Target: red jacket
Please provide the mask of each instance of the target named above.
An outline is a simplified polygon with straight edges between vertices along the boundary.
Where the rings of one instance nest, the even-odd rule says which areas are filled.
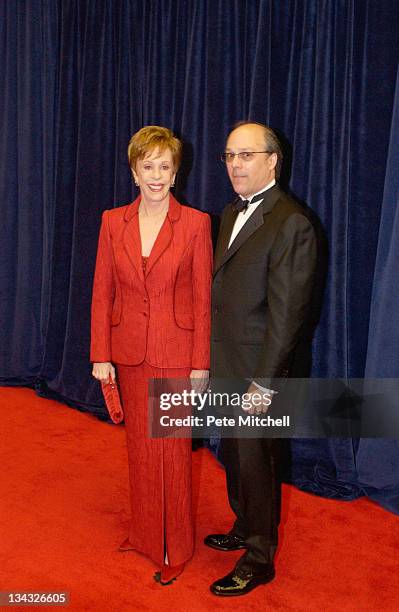
[[[104,212],[100,232],[93,290],[91,328],[91,362],[111,362],[128,365],[137,365],[145,361],[157,367],[209,369],[210,335],[210,300],[212,265],[212,251],[209,216],[197,210],[182,206],[170,195],[169,211],[148,258],[144,277],[142,265],[138,212],[140,196],[132,204]]]

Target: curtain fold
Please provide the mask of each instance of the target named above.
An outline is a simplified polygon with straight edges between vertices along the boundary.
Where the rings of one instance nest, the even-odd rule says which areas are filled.
[[[397,323],[397,314],[399,310],[399,286],[397,280],[397,264],[399,255],[399,70],[398,69],[389,148],[379,229],[378,244],[371,304],[368,344],[366,360],[366,377],[371,380],[369,384],[372,392],[372,378],[393,378],[388,397],[384,399],[397,409],[399,388],[399,361],[398,357],[399,335],[399,327]],[[399,440],[365,439],[360,440],[356,459],[359,483],[368,496],[399,515]]]
[[[1,282],[0,317],[2,324],[2,338],[0,356],[0,380],[22,384],[32,384],[40,372],[48,310],[48,280],[53,206],[55,121],[54,106],[57,65],[57,4],[52,2],[5,2],[0,5],[1,83],[0,110],[1,132],[0,196],[2,219],[0,226],[1,262],[0,278]]]
[[[0,227],[2,257],[0,314],[4,327],[0,366],[0,381],[4,384],[32,384],[44,395],[53,394],[67,402],[101,416],[105,414],[97,382],[91,379],[89,359],[89,324],[91,288],[101,211],[130,202],[135,194],[125,152],[131,135],[143,125],[160,123],[174,129],[185,141],[184,163],[177,182],[176,194],[181,200],[208,212],[218,214],[233,195],[224,167],[219,160],[228,131],[237,120],[248,118],[273,125],[283,136],[287,162],[283,178],[286,185],[318,215],[329,243],[329,270],[321,319],[314,339],[313,375],[320,377],[362,377],[376,341],[380,358],[392,360],[399,342],[393,333],[388,344],[377,342],[382,326],[375,322],[381,255],[388,191],[394,180],[393,172],[386,172],[388,148],[393,156],[392,115],[399,50],[397,31],[399,4],[388,1],[322,0],[280,2],[276,0],[205,0],[201,2],[182,0],[137,1],[133,0],[24,0],[0,3],[1,81],[3,95],[0,99],[1,140],[0,197],[4,220]],[[366,476],[358,477],[368,451],[364,441],[342,440],[293,440],[293,483],[322,495],[348,499],[369,492],[376,460],[370,458]],[[392,491],[399,480],[397,464],[398,449],[391,444]],[[393,265],[384,273],[385,287],[395,282]],[[399,323],[399,307],[390,309],[392,325]]]

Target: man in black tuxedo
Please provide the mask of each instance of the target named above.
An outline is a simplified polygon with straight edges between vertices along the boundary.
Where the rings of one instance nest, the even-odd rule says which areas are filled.
[[[247,410],[251,414],[265,413],[270,402],[273,410],[273,389],[278,379],[300,375],[293,368],[298,361],[296,354],[303,338],[316,266],[316,241],[314,231],[303,207],[282,191],[277,183],[282,163],[282,152],[277,136],[268,126],[252,122],[241,122],[230,133],[223,156],[232,185],[239,197],[223,211],[215,258],[212,313],[213,318],[211,373],[213,377],[249,379],[248,393],[268,394],[265,403],[254,402]],[[277,546],[281,488],[277,471],[279,440],[270,438],[222,438],[221,445],[222,458],[225,465],[229,502],[237,518],[229,534],[211,534],[204,539],[206,545],[221,551],[246,550],[231,572],[211,585],[212,593],[223,596],[242,595],[274,578],[274,557]]]

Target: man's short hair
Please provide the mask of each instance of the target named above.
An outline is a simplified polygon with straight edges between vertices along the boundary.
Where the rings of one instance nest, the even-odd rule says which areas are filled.
[[[270,153],[275,153],[277,156],[277,161],[275,169],[275,176],[277,181],[280,177],[283,160],[283,155],[281,147],[280,142],[276,133],[273,129],[266,125],[262,123],[255,121],[247,120],[243,120],[236,123],[233,127],[229,134],[229,135],[236,129],[242,126],[247,125],[257,125],[263,128],[264,132],[265,142],[265,150]]]

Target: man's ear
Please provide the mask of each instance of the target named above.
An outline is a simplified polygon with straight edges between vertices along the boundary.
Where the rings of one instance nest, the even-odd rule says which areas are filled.
[[[270,169],[274,169],[275,168],[277,164],[278,158],[276,153],[272,153],[271,155],[270,153],[268,160]]]

